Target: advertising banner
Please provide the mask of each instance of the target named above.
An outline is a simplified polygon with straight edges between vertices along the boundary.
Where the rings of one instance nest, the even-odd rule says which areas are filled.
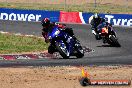
[[[74,23],[78,23],[89,24],[92,19],[93,13],[89,13],[75,12],[65,12],[61,11],[60,14],[60,20],[58,21],[63,22]],[[132,26],[132,15],[130,14],[98,14],[102,17],[105,18],[107,22],[111,23],[112,25],[125,26]]]
[[[68,12],[60,11],[60,17],[59,22],[63,22],[72,23],[83,23],[83,22],[80,17],[79,14],[80,16],[79,12]]]
[[[55,11],[39,10],[23,10],[2,8],[0,8],[0,19],[2,20],[6,20],[21,21],[32,21],[37,22],[41,20],[46,17],[51,18],[49,19],[53,22],[61,22],[74,23],[78,23],[89,24],[90,20],[91,21],[93,13],[89,13],[75,12],[71,12],[59,11]],[[113,25],[124,26],[132,26],[132,14],[99,14],[100,16],[104,18],[110,23]]]
[[[105,18],[108,22],[113,24],[114,25],[128,26],[132,26],[132,15],[128,14],[100,14],[101,16]]]
[[[132,26],[132,14],[99,14],[100,16],[104,18],[110,23],[113,25],[124,26]],[[85,21],[85,23],[89,23],[91,19],[93,14],[89,13],[83,13],[83,17]]]
[[[0,8],[0,19],[2,20],[6,20],[21,21],[35,21],[36,22],[41,20],[46,17],[50,18],[51,22],[52,21],[58,22],[59,20],[60,11],[50,11],[36,10],[22,10],[18,9],[20,10],[16,9],[12,9]]]

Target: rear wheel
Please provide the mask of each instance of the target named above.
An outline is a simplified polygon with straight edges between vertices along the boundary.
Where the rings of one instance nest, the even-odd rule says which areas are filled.
[[[66,44],[64,43],[56,42],[56,48],[60,54],[63,58],[68,59],[69,57],[69,53],[67,49],[66,48]]]
[[[110,37],[111,43],[111,45],[117,47],[121,47],[121,46],[115,37],[116,36],[111,35]]]
[[[81,45],[79,43],[76,47],[77,51],[76,57],[78,58],[82,58],[84,55],[84,51]]]

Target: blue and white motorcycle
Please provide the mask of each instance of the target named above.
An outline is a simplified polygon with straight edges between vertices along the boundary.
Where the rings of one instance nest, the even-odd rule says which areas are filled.
[[[69,58],[71,56],[76,56],[78,58],[82,58],[84,55],[84,51],[79,41],[78,42],[73,39],[70,35],[62,30],[63,29],[58,28],[58,26],[54,26],[54,27],[50,33],[48,33],[48,37],[51,44],[53,48],[52,49],[53,52],[51,53],[58,52],[59,52],[62,57],[65,58]]]

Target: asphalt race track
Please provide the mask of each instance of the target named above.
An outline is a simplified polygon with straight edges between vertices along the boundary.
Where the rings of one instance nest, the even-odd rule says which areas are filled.
[[[118,47],[111,47],[108,45],[104,45],[101,40],[97,41],[96,39],[95,41],[94,35],[92,35],[89,25],[75,24],[67,24],[67,26],[72,27],[77,38],[81,41],[82,45],[87,47],[93,50],[93,52],[85,53],[85,54],[84,58],[78,59],[74,58],[68,59],[60,59],[62,58],[56,59],[50,59],[46,58],[34,60],[19,60],[11,61],[1,60],[0,62],[0,66],[54,66],[71,65],[131,65],[132,63],[132,28],[130,27],[114,27],[114,28],[117,33],[119,43],[120,41],[121,47],[117,48]],[[38,21],[38,23],[34,22],[24,22],[6,21],[0,21],[0,31],[10,32],[12,33],[31,34],[38,36],[41,36],[41,25]]]

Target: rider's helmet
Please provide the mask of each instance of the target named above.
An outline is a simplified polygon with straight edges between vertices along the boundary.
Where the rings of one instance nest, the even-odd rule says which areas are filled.
[[[41,22],[42,26],[44,27],[48,27],[50,24],[50,19],[48,18],[44,18]]]
[[[100,17],[96,12],[93,16],[93,19],[99,19]]]
[[[89,20],[90,25],[92,21],[92,20],[96,21],[100,19],[101,17],[96,13],[90,17]]]

